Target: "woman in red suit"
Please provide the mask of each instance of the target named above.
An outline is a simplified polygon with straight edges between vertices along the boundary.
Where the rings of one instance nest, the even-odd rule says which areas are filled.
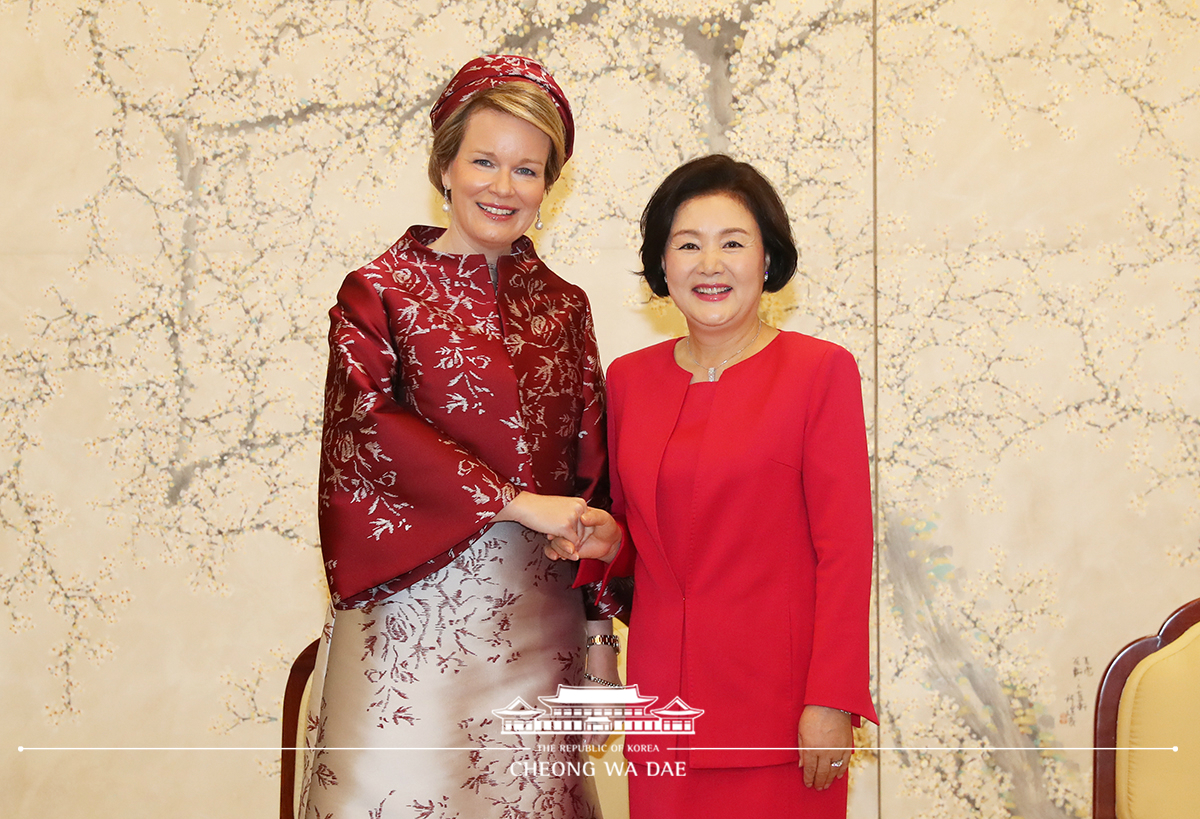
[[[550,547],[559,557],[584,558],[577,583],[633,574],[635,580],[628,663],[629,682],[662,706],[677,697],[698,711],[694,735],[627,735],[626,755],[636,766],[629,778],[631,817],[756,815],[844,818],[853,723],[876,717],[869,694],[868,616],[873,540],[868,463],[860,378],[853,356],[835,344],[768,326],[758,318],[762,292],[780,290],[794,274],[797,256],[784,206],[770,184],[753,167],[716,154],[681,165],[657,189],[643,213],[642,274],[656,295],[670,297],[686,318],[689,334],[615,360],[608,371],[611,515],[599,509],[584,512],[589,535],[577,546],[559,537]]]

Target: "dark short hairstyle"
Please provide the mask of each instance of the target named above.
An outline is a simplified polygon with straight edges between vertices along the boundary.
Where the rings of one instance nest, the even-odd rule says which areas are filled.
[[[668,290],[662,263],[675,213],[684,203],[701,196],[723,193],[738,199],[754,217],[761,233],[769,261],[764,291],[776,292],[783,288],[795,273],[798,255],[785,207],[771,183],[752,166],[721,154],[713,154],[684,163],[668,175],[650,198],[641,217],[642,242],[640,252],[642,269],[639,273],[656,296],[668,296]]]

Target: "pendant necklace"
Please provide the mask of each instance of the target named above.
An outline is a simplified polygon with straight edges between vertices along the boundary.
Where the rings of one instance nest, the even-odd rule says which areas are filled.
[[[756,341],[761,331],[762,323],[760,318],[755,334],[749,342],[737,351],[717,365],[710,367],[706,367],[696,360],[692,352],[690,344],[690,334],[685,340],[688,356],[696,366],[707,371],[707,382],[713,382],[717,381],[717,370],[721,368],[730,361],[735,358],[743,352]]]

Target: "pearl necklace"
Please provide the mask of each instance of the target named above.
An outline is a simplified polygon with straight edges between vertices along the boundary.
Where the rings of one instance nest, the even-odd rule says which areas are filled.
[[[717,370],[723,367],[730,361],[735,358],[743,352],[756,341],[761,331],[762,323],[760,318],[755,334],[749,342],[733,354],[715,366],[711,367],[706,367],[696,360],[692,352],[690,344],[690,334],[685,340],[685,345],[687,350],[688,356],[696,366],[707,371],[707,378],[708,382],[713,382],[717,381]]]

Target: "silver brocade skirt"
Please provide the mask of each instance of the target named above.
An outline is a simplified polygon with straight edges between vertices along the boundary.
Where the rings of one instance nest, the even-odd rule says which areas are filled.
[[[579,756],[568,747],[579,738],[562,736],[501,735],[501,721],[491,711],[508,707],[517,697],[537,707],[537,697],[556,694],[558,684],[579,684],[585,628],[580,592],[570,588],[573,567],[550,561],[542,554],[545,538],[509,521],[492,527],[452,563],[422,581],[369,608],[329,611],[314,677],[308,716],[306,780],[301,813],[309,819],[469,818],[585,819],[599,816],[593,782],[578,774]]]

